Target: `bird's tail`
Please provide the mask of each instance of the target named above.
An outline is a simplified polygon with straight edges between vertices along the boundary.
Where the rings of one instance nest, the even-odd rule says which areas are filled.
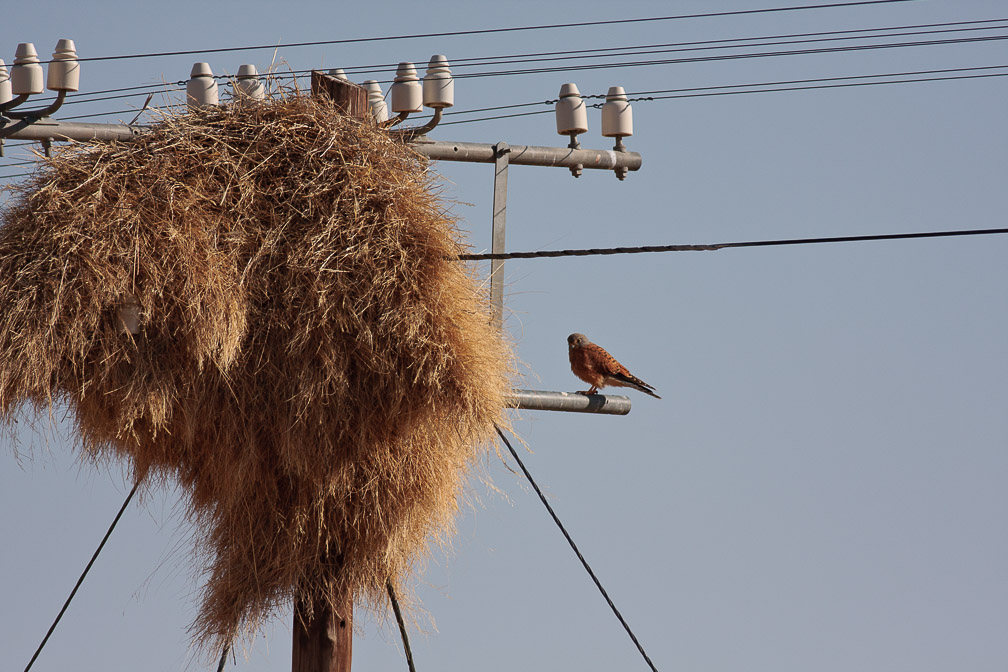
[[[644,384],[637,385],[632,386],[644,393],[657,399],[661,399],[661,396],[652,391],[653,388],[649,389],[650,385]]]
[[[631,374],[625,375],[620,374],[612,377],[622,381],[626,386],[631,387],[657,399],[662,399],[655,391],[655,388],[642,380]]]

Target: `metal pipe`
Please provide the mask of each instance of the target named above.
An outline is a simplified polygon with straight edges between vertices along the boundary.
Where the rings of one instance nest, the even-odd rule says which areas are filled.
[[[518,145],[510,145],[509,163],[515,165],[557,166],[571,168],[580,164],[586,169],[614,170],[622,167],[631,171],[639,170],[642,164],[642,157],[638,152]],[[67,122],[41,120],[31,123],[21,120],[13,124],[0,117],[0,137],[23,140],[40,140],[51,138],[55,141],[76,140],[123,141],[132,139],[149,128],[140,125]],[[498,156],[494,144],[465,142],[419,140],[412,145],[418,152],[434,160],[489,163],[496,163]]]
[[[47,120],[40,120],[33,122],[21,120],[12,123],[7,119],[0,117],[0,137],[13,139],[37,141],[48,139],[59,141],[73,140],[78,141],[122,141],[131,140],[147,129],[143,126],[121,124],[111,124],[68,122],[62,122]]]
[[[28,100],[30,94],[21,94],[8,101],[0,104],[0,114],[4,111],[15,107],[19,105]]]
[[[412,128],[397,129],[391,132],[396,133],[400,133],[404,135],[408,141],[413,141],[413,139],[424,135],[435,128],[442,119],[443,113],[441,108],[436,108],[432,117],[428,122],[421,126]]]
[[[509,164],[517,165],[557,166],[575,168],[579,165],[586,169],[614,170],[621,167],[634,172],[642,166],[642,156],[636,152],[619,152],[610,150],[578,149],[554,147],[510,145]],[[492,163],[496,160],[494,145],[481,143],[418,140],[413,146],[418,152],[434,160]]]
[[[513,390],[508,400],[509,407],[518,409],[560,411],[623,415],[629,414],[631,407],[631,401],[629,397],[620,395],[604,395],[598,394],[588,395],[576,393],[529,390]]]
[[[16,119],[39,119],[50,116],[62,106],[67,94],[66,90],[59,90],[57,97],[48,107],[34,110],[26,110],[10,111],[6,112],[5,116]]]

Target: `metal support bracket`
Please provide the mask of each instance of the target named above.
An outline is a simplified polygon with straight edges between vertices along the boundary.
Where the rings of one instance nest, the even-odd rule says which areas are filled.
[[[607,395],[595,394],[589,395],[577,393],[529,390],[513,390],[508,400],[509,407],[519,409],[576,412],[618,415],[627,415],[631,409],[631,401],[629,397],[621,395]]]
[[[510,148],[506,142],[498,142],[494,147],[495,169],[492,214],[492,232],[491,249],[492,253],[504,253],[505,247],[507,184]],[[493,322],[498,331],[503,331],[503,287],[502,260],[492,260],[490,271],[490,296]]]

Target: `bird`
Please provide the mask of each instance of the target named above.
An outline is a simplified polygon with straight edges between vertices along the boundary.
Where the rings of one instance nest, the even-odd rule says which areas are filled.
[[[632,374],[609,353],[602,347],[592,342],[584,335],[578,332],[568,335],[568,349],[572,372],[579,378],[591,385],[591,389],[578,392],[587,395],[596,393],[598,389],[606,386],[631,387],[660,400],[662,398],[654,392],[655,388]]]

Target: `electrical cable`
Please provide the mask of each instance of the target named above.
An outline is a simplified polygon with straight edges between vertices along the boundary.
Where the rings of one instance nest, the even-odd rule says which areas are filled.
[[[630,24],[676,20],[798,11],[913,2],[922,0],[860,0],[852,2],[839,2],[783,7],[777,7],[638,18],[532,25],[500,28],[478,29],[357,38],[277,44],[172,51],[77,58],[81,62],[116,60],[216,53],[343,44],[440,37],[445,37],[570,28],[579,28],[609,25]]]
[[[976,24],[1005,23],[1008,18],[929,24],[915,24],[882,28],[829,31],[737,38],[585,49],[462,58],[452,57],[451,64],[454,69],[469,67],[543,61],[556,61],[576,59],[601,58],[639,54],[736,48],[859,39],[878,39],[890,37],[975,31],[1001,30],[1008,26],[976,26]],[[356,66],[343,66],[344,74],[357,75],[388,71],[397,67],[397,62]],[[916,30],[912,32],[881,32],[886,31],[908,31],[922,28],[941,28],[936,30]],[[311,70],[294,70],[293,73],[308,74]],[[789,39],[812,37],[817,39],[797,40]],[[747,41],[752,44],[727,44]],[[869,32],[881,33],[876,35],[863,35]],[[825,37],[843,35],[847,37]],[[225,75],[217,78],[230,78]]]
[[[755,241],[736,242],[709,244],[690,244],[626,247],[549,250],[525,252],[471,254],[462,254],[453,258],[464,261],[474,261],[545,258],[669,252],[694,251],[715,251],[731,248],[782,246],[829,243],[879,241],[1003,234],[1008,233],[1008,228],[996,228],[994,229],[982,229],[894,234],[883,234]]]
[[[968,75],[861,82],[852,82],[804,86],[718,91],[702,93],[691,93],[676,95],[665,95],[630,98],[632,102],[707,97],[760,93],[767,93],[824,89],[903,84],[926,82],[976,79],[1008,76],[1008,72]],[[469,123],[474,123],[505,118],[521,117],[552,113],[554,109],[546,109],[470,119],[463,119],[451,121],[442,121],[438,127]],[[727,85],[723,87],[697,87],[699,88],[736,89],[755,85]],[[848,79],[848,76],[839,78],[824,78],[823,81]],[[465,114],[464,110],[447,114]],[[526,103],[525,106],[544,104],[542,103]],[[1000,68],[1008,66],[988,66],[992,68]],[[873,77],[871,74],[863,77]],[[547,105],[552,101],[545,101]]]
[[[1007,18],[930,24],[916,24],[878,28],[832,31],[669,43],[517,54],[452,59],[453,69],[521,63],[610,58],[622,56],[716,49],[734,49],[789,44],[861,39],[876,39],[914,35],[1005,29],[1008,25],[975,25],[980,24],[1003,23]],[[81,94],[65,102],[64,106],[135,97],[149,93],[169,93],[183,90],[186,82],[182,80],[177,82],[165,82],[160,85],[141,85],[101,90]],[[377,64],[365,66],[347,66],[342,69],[349,75],[385,72],[397,64]],[[312,70],[295,70],[289,75],[284,72],[264,75],[277,80],[309,74]],[[214,75],[216,80],[227,81],[234,77],[230,74]],[[938,28],[934,30],[916,30],[912,32],[883,32],[888,31],[905,31],[922,28]],[[42,97],[37,102],[45,103],[56,97]],[[786,40],[798,37],[814,39]],[[748,44],[728,44],[742,42]]]
[[[138,480],[133,486],[87,565],[78,580],[72,591],[23,672],[28,672],[36,660],[58,624],[97,558],[141,484]]]
[[[911,47],[923,47],[999,41],[1008,39],[1008,34],[999,35],[935,40],[920,40],[909,42],[894,42],[879,44],[866,44],[748,53],[736,53],[665,59],[656,59],[573,65],[561,65],[545,67],[453,73],[454,79],[534,75],[558,72],[646,67],[660,65],[673,65],[756,58],[813,55]],[[380,84],[388,84],[394,81],[390,79],[375,80]],[[306,76],[309,71],[293,71],[304,75],[295,74],[295,78]],[[743,46],[759,47],[768,45],[755,44]]]
[[[463,79],[496,76],[511,76],[619,68],[645,67],[649,66],[707,62],[788,56],[852,52],[868,50],[888,49],[988,42],[1008,39],[1008,35],[989,36],[935,40],[924,40],[878,44],[854,45],[791,50],[778,50],[766,52],[715,55],[668,59],[659,59],[605,63],[477,72],[473,73],[461,73],[453,75],[455,79]]]
[[[229,645],[224,645],[221,656],[218,663],[217,672],[223,672],[226,662],[227,657],[230,647]]]
[[[631,629],[607,593],[599,580],[581,553],[573,540],[561,522],[541,490],[520,458],[517,452],[512,446],[499,426],[495,424],[495,430],[505,444],[529,482],[537,494],[561,532],[615,615],[653,672],[658,672],[656,668]]]
[[[387,579],[386,585],[388,594],[391,602],[396,620],[399,627],[409,670],[411,672],[415,672],[415,669],[407,632],[401,611],[395,593],[391,579]]]
[[[471,59],[454,59],[451,64],[454,69],[480,66],[540,62],[553,62],[577,60],[610,58],[624,56],[660,54],[669,53],[734,49],[843,41],[875,39],[960,32],[1003,30],[1007,25],[893,33],[885,33],[877,35],[863,35],[840,37],[821,37],[810,39],[747,38],[748,44],[697,46],[684,46],[692,43],[676,43],[616,48],[610,49],[608,54],[572,52],[566,55],[552,55],[540,57],[527,57],[521,55],[500,60],[477,60],[473,62],[464,62]]]
[[[657,90],[631,91],[626,93],[631,102],[664,99],[665,96],[653,97],[657,94],[666,94],[760,87],[775,87],[787,85],[845,81],[857,79],[874,79],[886,77],[908,77],[912,76],[1003,69],[1008,69],[1007,65],[984,66],[884,73],[790,80],[783,80],[745,84],[723,85]],[[548,100],[445,112],[444,116],[462,115],[516,108],[555,104],[557,99]],[[605,99],[608,94],[581,94],[581,99]],[[889,83],[920,81],[934,81],[933,80],[895,80]]]

